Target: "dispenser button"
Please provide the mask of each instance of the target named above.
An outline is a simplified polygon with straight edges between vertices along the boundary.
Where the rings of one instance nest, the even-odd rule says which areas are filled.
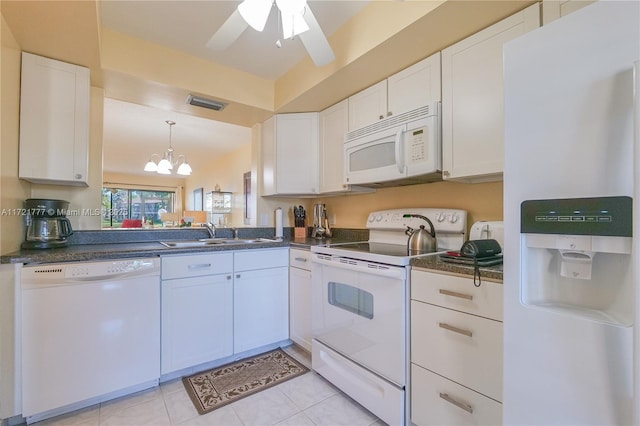
[[[611,222],[612,220],[611,216],[599,216],[598,218],[598,222]]]

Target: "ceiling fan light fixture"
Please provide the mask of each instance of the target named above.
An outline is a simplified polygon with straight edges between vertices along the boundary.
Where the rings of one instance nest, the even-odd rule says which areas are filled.
[[[262,32],[266,24],[272,5],[272,0],[245,0],[236,8],[244,20],[253,28],[257,31]]]
[[[301,14],[296,14],[284,15],[283,13],[282,17],[283,37],[286,38],[291,37],[291,38],[304,32],[309,30],[309,27]]]
[[[293,37],[309,30],[309,28],[303,16],[306,5],[306,0],[276,0],[276,4],[281,14],[283,35],[284,38]]]

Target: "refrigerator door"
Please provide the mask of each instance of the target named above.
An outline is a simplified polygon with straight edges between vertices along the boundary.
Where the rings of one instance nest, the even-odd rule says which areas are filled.
[[[632,66],[640,51],[640,2],[600,1],[508,43],[505,47],[505,161],[504,184],[505,257],[504,270],[504,359],[503,416],[504,424],[586,425],[633,424],[633,327],[615,326],[522,304],[522,281],[533,268],[541,268],[540,276],[549,272],[542,263],[525,262],[526,242],[520,232],[520,207],[523,200],[615,196],[633,196],[633,79]],[[634,293],[633,258],[637,253],[621,260],[626,267],[620,278],[631,283],[618,286],[622,291]],[[585,286],[606,288],[609,283],[583,279]]]
[[[640,59],[634,62],[634,182],[640,182]],[[637,283],[640,278],[640,185],[635,185],[633,198],[634,202],[633,207],[633,236],[634,244],[633,248],[634,258],[634,278]],[[634,425],[640,424],[640,325],[636,319],[634,330],[634,390]],[[635,303],[636,318],[640,310],[640,289],[636,288]]]

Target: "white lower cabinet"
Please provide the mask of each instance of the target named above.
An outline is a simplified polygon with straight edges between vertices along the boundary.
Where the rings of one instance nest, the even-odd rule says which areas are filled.
[[[412,423],[416,425],[488,425],[494,426],[502,424],[502,404],[468,388],[460,385],[439,375],[412,363],[411,367],[412,389],[411,403],[412,407]]]
[[[502,284],[483,280],[481,287],[475,287],[471,278],[413,269],[411,273],[411,421],[416,425],[500,425],[502,421],[502,367],[503,363]]]
[[[162,316],[161,371],[163,375],[285,340],[289,338],[288,248],[258,249],[166,256],[162,256]]]
[[[310,269],[311,265],[311,252],[307,250],[290,249],[289,290],[289,305],[290,319],[289,328],[291,340],[307,350],[311,351],[312,330],[311,327],[311,273]]]
[[[233,351],[233,253],[223,253],[162,257],[162,330],[161,373],[165,374],[231,355]],[[180,278],[164,279],[167,277],[184,277]]]
[[[288,339],[289,335],[289,328],[288,255],[288,248],[281,249],[247,250],[235,252],[234,257],[234,291],[233,304],[234,354],[276,342]]]

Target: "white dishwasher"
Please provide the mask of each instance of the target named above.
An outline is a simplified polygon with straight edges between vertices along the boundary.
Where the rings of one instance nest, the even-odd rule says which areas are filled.
[[[21,322],[22,414],[30,423],[123,394],[157,385],[160,374],[160,262],[158,258],[145,258],[94,262],[49,264],[36,266],[24,266],[21,271]]]

